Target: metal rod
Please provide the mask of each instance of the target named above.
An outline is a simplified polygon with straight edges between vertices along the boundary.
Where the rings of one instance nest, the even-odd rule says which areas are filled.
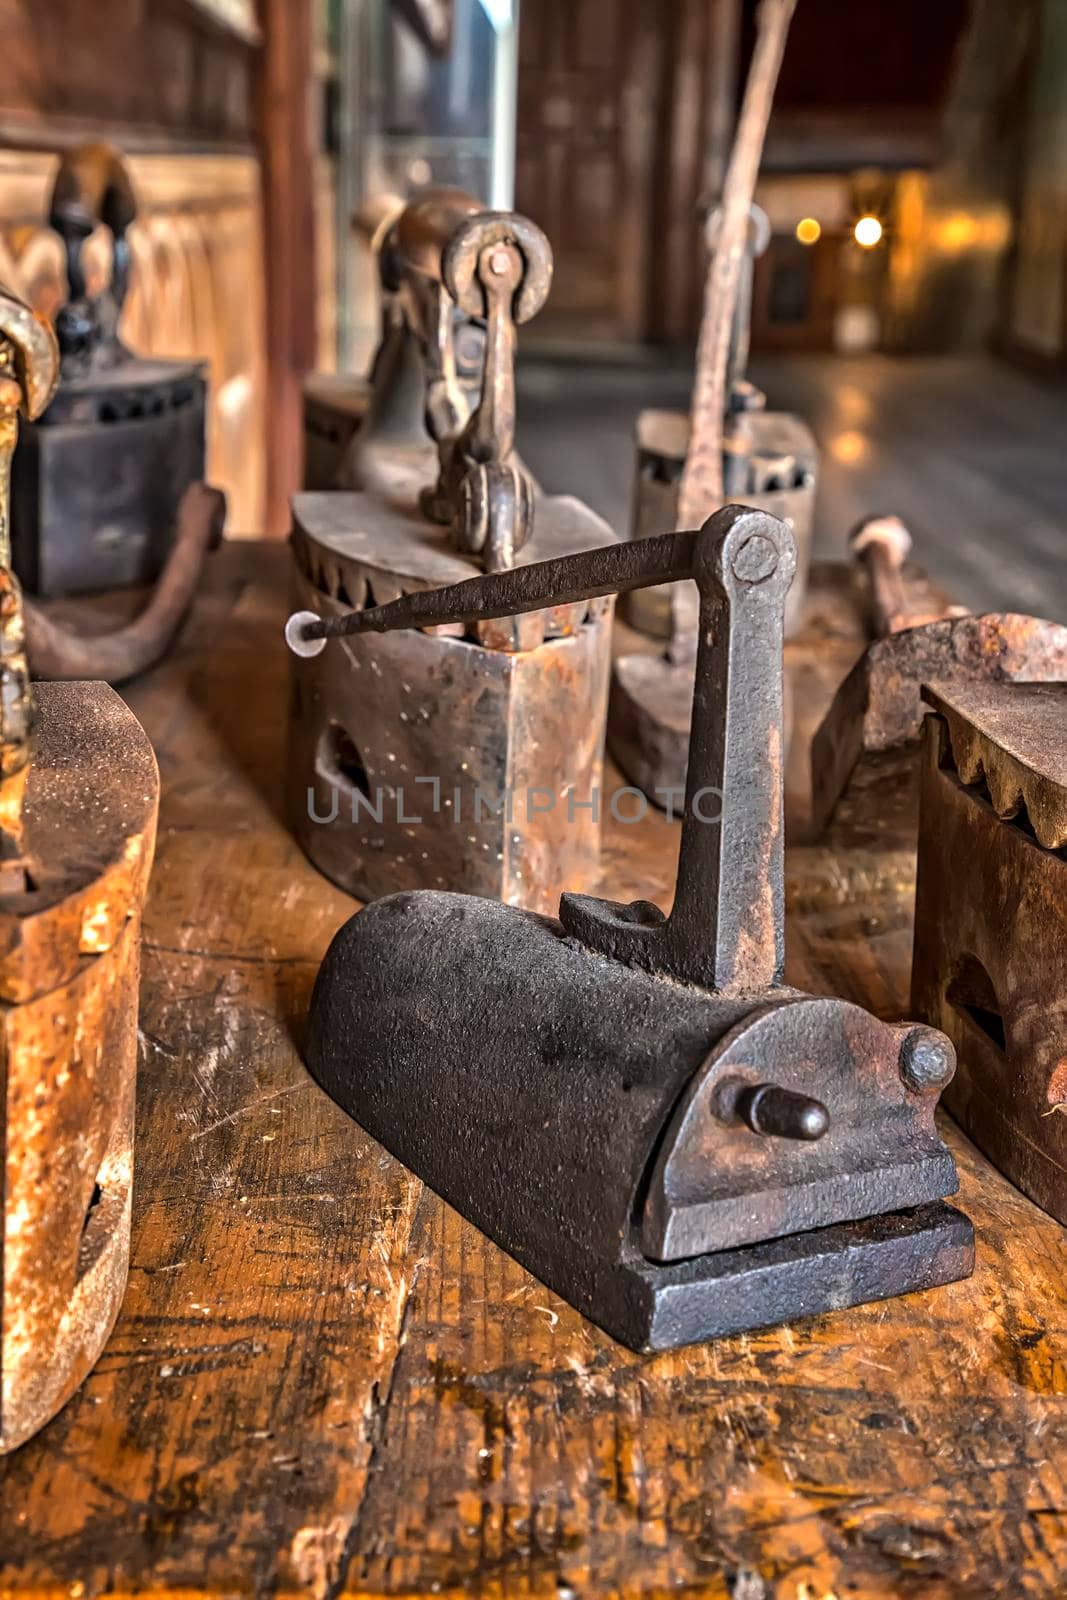
[[[474,577],[439,589],[409,594],[387,604],[326,619],[308,611],[291,615],[284,631],[289,648],[299,655],[316,655],[327,639],[363,633],[427,627],[448,623],[465,623],[519,614],[646,587],[692,575],[698,532],[684,531],[591,549],[574,555]]]

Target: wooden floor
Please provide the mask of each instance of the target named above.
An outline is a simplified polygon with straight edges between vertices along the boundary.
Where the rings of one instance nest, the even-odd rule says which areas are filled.
[[[871,512],[894,512],[903,517],[914,535],[917,559],[963,603],[977,610],[1011,608],[1067,622],[1067,388],[1048,386],[1001,363],[975,358],[806,357],[755,358],[751,375],[766,391],[770,408],[797,410],[813,427],[822,452],[815,549],[822,555],[841,555],[849,528]],[[688,407],[690,376],[685,370],[658,361],[647,366],[528,363],[522,371],[519,434],[524,454],[547,488],[579,493],[620,530],[628,525],[633,466],[631,437],[634,419],[642,406]]]
[[[286,552],[232,545],[221,553],[178,654],[128,694],[158,751],[164,786],[158,852],[145,923],[134,1229],[129,1289],[116,1331],[86,1386],[41,1434],[0,1465],[0,1595],[243,1594],[534,1597],[712,1596],[727,1600],[1012,1600],[1067,1594],[1067,1295],[1064,1231],[1024,1200],[946,1125],[962,1174],[960,1202],[978,1229],[978,1269],[970,1282],[653,1359],[630,1356],[532,1279],[376,1145],[317,1089],[300,1062],[299,1037],[318,960],[354,904],[309,868],[281,820],[286,672],[282,643]],[[789,925],[788,976],[803,987],[846,994],[890,1018],[902,1015],[911,943],[907,915],[869,904]],[[621,897],[669,898],[678,832],[659,817],[607,834],[606,885]]]

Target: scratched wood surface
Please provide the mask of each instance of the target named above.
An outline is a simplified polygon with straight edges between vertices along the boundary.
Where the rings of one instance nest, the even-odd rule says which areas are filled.
[[[116,1331],[91,1379],[51,1426],[0,1465],[0,1595],[155,1593],[538,1597],[708,1595],[738,1600],[947,1600],[1067,1594],[1067,1319],[1063,1231],[1015,1192],[947,1125],[963,1178],[960,1201],[978,1228],[978,1268],[971,1282],[648,1360],[624,1352],[511,1262],[364,1135],[306,1077],[297,1043],[318,959],[353,904],[305,864],[280,819],[286,674],[279,634],[285,595],[284,550],[248,546],[223,550],[177,655],[128,694],[158,749],[164,788],[157,861],[145,922],[134,1234],[129,1289]],[[790,978],[901,1015],[910,943],[906,920],[866,907],[789,925]],[[664,897],[672,874],[676,829],[660,818],[611,832],[607,857],[613,889]]]

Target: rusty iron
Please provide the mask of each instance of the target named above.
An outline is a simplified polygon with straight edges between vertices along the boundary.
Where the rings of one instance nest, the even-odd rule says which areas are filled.
[[[294,660],[289,726],[288,803],[295,833],[312,861],[334,881],[365,900],[402,888],[430,886],[487,894],[536,910],[551,909],[561,881],[577,890],[591,881],[600,854],[598,810],[610,653],[611,600],[596,604],[562,604],[377,640],[355,631],[340,649],[318,659]],[[542,233],[522,217],[471,209],[474,203],[453,191],[434,191],[407,208],[395,223],[393,256],[408,321],[424,354],[425,411],[437,451],[430,474],[367,430],[359,435],[378,476],[363,492],[303,494],[294,502],[294,605],[339,619],[357,617],[383,601],[463,580],[481,567],[504,570],[579,551],[612,538],[608,527],[576,499],[541,495],[515,455],[514,329],[542,305],[551,281],[551,251]],[[455,314],[486,324],[478,403],[472,409],[456,376]]]
[[[968,1135],[1013,1183],[1060,1222],[1067,1223],[1067,683],[961,681],[924,686],[923,695],[934,711],[926,720],[922,765],[912,1003],[917,1014],[945,1031],[956,1047],[960,1068],[945,1101]]]
[[[384,378],[402,347],[409,349],[413,356],[403,367],[412,376],[403,389],[404,398],[397,408],[401,429],[418,438],[424,437],[421,374],[413,341],[403,339],[403,317],[387,257],[387,246],[392,226],[406,204],[401,196],[385,191],[373,196],[353,213],[350,226],[375,265],[378,283],[379,336],[367,375],[316,371],[304,380],[304,489],[325,490],[341,486],[342,465],[350,451],[356,432],[366,422],[376,382],[385,386]]]
[[[872,637],[881,638],[915,624],[919,619],[908,618],[902,570],[914,544],[909,531],[899,517],[888,515],[865,518],[849,535],[848,547],[867,580],[869,623]]]
[[[0,1453],[12,1450],[48,1422],[87,1376],[113,1327],[126,1282],[130,1227],[140,919],[153,850],[158,802],[158,773],[150,744],[134,717],[109,687],[99,683],[44,685],[30,691],[18,580],[0,563],[0,1110],[3,1212],[0,1239]],[[32,416],[46,404],[58,372],[58,351],[49,331],[5,289],[0,300],[0,516],[7,527],[7,476],[17,407]]]
[[[50,1420],[88,1375],[112,1329],[124,1291],[128,1266],[136,1067],[140,918],[153,854],[159,777],[150,744],[136,720],[114,691],[102,683],[39,685],[33,755],[25,787],[23,852],[30,869],[21,890],[0,889],[0,924],[5,954],[0,961],[0,1026],[3,1032],[4,1232],[0,1257],[0,1452],[13,1449]]]
[[[786,626],[787,637],[797,629],[802,611],[812,539],[818,452],[808,425],[793,414],[754,409],[744,414],[751,449],[744,457],[746,486],[736,491],[745,502],[789,522],[798,546],[799,579],[787,603]],[[642,539],[662,527],[680,524],[678,489],[686,458],[690,429],[686,414],[659,410],[641,412],[636,425],[636,460],[631,537]],[[641,603],[631,594],[625,609],[626,620],[642,633],[673,642],[678,634],[687,631],[685,614],[679,615],[674,602],[678,592],[659,586],[641,593]],[[735,481],[740,472],[741,461],[736,458],[731,471]]]
[[[286,629],[291,648],[303,658],[325,658],[369,633],[452,624],[470,629],[490,619],[585,603],[656,582],[695,579],[702,609],[677,892],[669,915],[645,900],[628,905],[564,892],[555,918],[526,916],[491,900],[430,891],[389,895],[358,914],[336,935],[315,984],[305,1054],[314,1076],[368,1131],[545,1283],[633,1349],[665,1349],[954,1280],[973,1268],[971,1224],[942,1201],[957,1186],[954,1166],[934,1127],[934,1108],[955,1064],[949,1040],[927,1026],[885,1024],[844,999],[808,996],[783,984],[782,638],[784,601],[797,559],[789,528],[762,512],[730,505],[701,528],[603,548],[473,579],[346,616],[293,614]]]
[[[875,639],[840,686],[812,742],[813,837],[846,854],[865,883],[877,880],[891,886],[893,898],[906,905],[914,895],[919,786],[919,743],[925,708],[921,693],[923,683],[1000,683],[1018,681],[1059,681],[1067,679],[1067,626],[1011,613],[951,616]]]
[[[153,581],[165,564],[176,529],[179,504],[188,486],[204,476],[206,387],[201,363],[139,359],[125,347],[118,328],[131,274],[129,232],[137,213],[132,183],[122,158],[108,145],[90,145],[70,152],[60,159],[48,218],[64,243],[70,296],[55,320],[62,361],[61,381],[51,404],[36,422],[25,426],[14,466],[12,526],[15,568],[29,593],[56,596]],[[88,239],[101,226],[111,231],[112,251],[111,279],[98,289],[90,284],[84,249]]]

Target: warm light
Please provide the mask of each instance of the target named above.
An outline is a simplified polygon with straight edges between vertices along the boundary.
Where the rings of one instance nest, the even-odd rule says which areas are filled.
[[[809,246],[815,244],[821,236],[821,224],[813,217],[804,217],[797,223],[795,231],[796,238],[801,244]]]
[[[835,459],[845,465],[855,464],[865,456],[867,449],[866,439],[863,434],[855,430],[845,430],[832,439],[830,449]]]
[[[867,215],[859,219],[856,223],[853,231],[855,240],[862,248],[869,249],[877,245],[882,237],[883,230],[880,222],[875,216]]]

